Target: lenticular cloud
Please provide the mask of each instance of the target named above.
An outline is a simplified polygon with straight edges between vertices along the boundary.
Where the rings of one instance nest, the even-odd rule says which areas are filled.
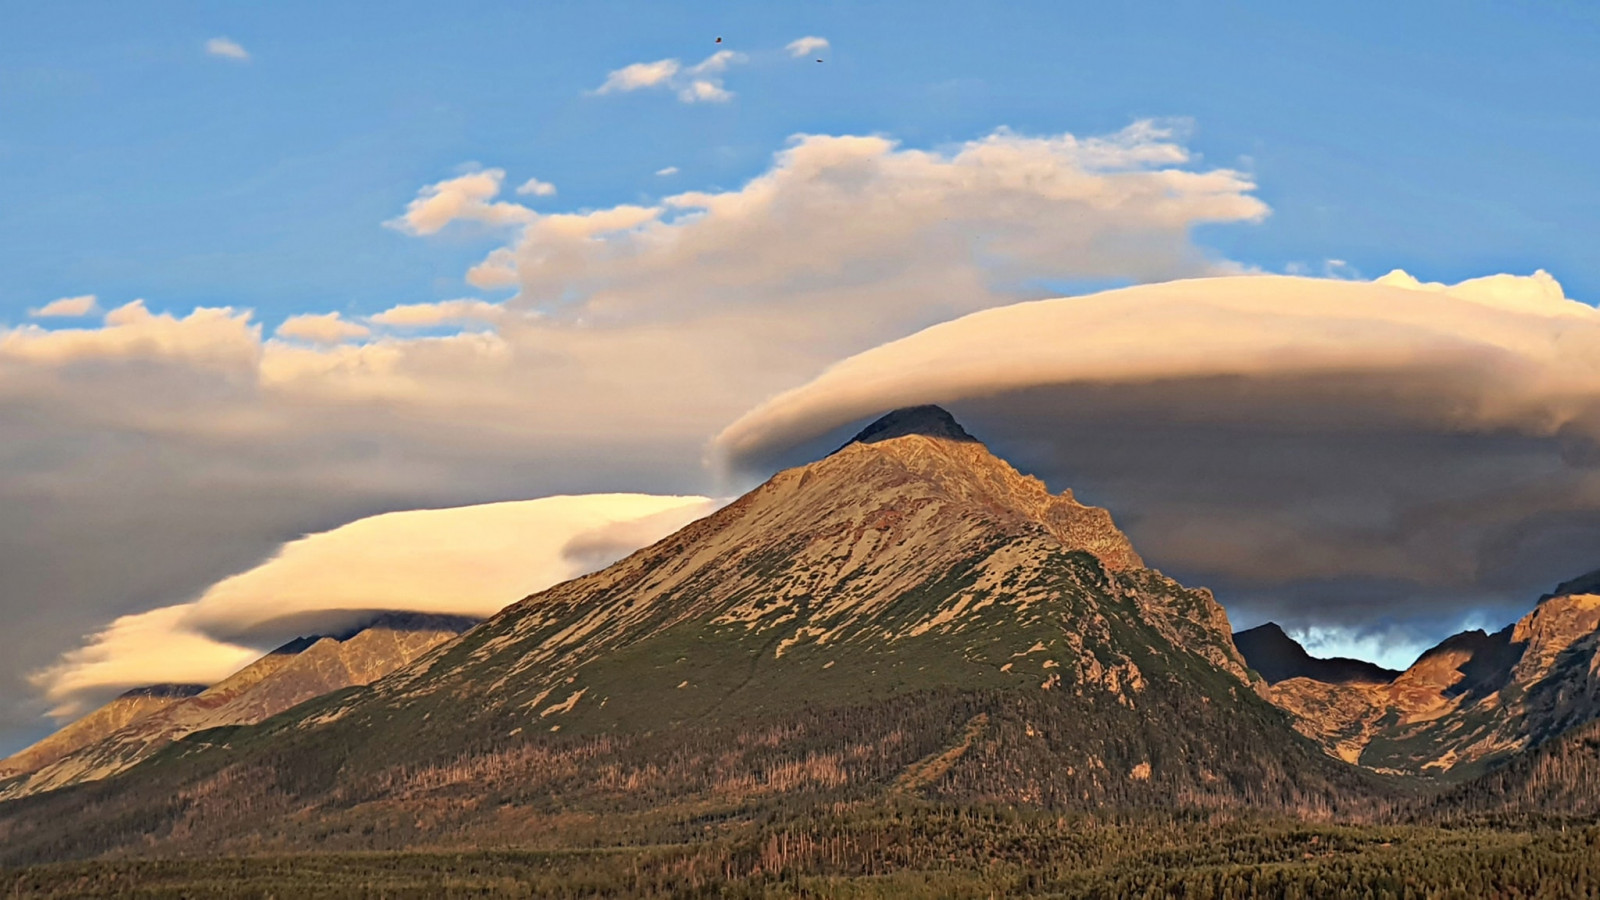
[[[219,680],[257,657],[263,648],[297,634],[338,631],[386,610],[487,617],[527,595],[605,565],[676,530],[715,509],[718,503],[703,497],[600,493],[376,515],[285,544],[270,560],[212,586],[194,601],[122,617],[31,679],[63,717],[75,715],[110,692],[160,682],[210,683]]]
[[[1216,585],[1241,621],[1271,617],[1302,628],[1409,624],[1432,631],[1459,620],[1467,607],[1525,609],[1542,587],[1600,564],[1600,311],[1565,297],[1551,276],[1493,276],[1456,285],[1426,284],[1398,271],[1371,284],[1266,275],[1180,281],[989,309],[939,325],[841,361],[807,384],[772,398],[728,426],[712,443],[713,456],[734,471],[761,471],[837,439],[838,431],[892,407],[921,403],[947,404],[996,448],[1053,483],[1111,507],[1147,557],[1175,574]]]

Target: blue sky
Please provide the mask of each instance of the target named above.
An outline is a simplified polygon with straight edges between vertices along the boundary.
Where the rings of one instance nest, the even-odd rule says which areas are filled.
[[[1189,146],[1208,163],[1249,170],[1274,213],[1263,224],[1206,228],[1199,239],[1228,257],[1275,271],[1339,258],[1370,278],[1397,265],[1437,280],[1546,267],[1578,298],[1600,294],[1600,268],[1591,251],[1600,220],[1592,146],[1600,134],[1597,12],[1579,3],[1237,4],[842,4],[176,4],[14,5],[0,40],[0,314],[15,323],[27,309],[61,296],[96,292],[108,304],[145,296],[156,309],[218,303],[253,307],[269,322],[295,310],[363,311],[469,294],[460,273],[491,244],[466,234],[425,247],[378,224],[397,214],[418,188],[474,162],[557,184],[561,209],[604,206],[689,188],[732,187],[761,171],[793,133],[880,133],[922,148],[971,139],[1004,125],[1025,133],[1104,133],[1146,116],[1192,119]],[[587,96],[609,71],[636,61],[708,56],[716,38],[757,58],[729,75],[730,103],[682,105],[659,93]],[[795,65],[779,48],[806,33],[831,41],[825,64]],[[244,63],[205,54],[205,41],[227,35],[251,54]]]
[[[830,365],[954,316],[1082,288],[1240,271],[1376,279],[1393,268],[1447,284],[1494,273],[1550,271],[1578,301],[1600,300],[1600,16],[1589,4],[1488,2],[1284,3],[11,3],[0,27],[0,752],[49,727],[37,677],[81,663],[110,622],[191,601],[289,540],[366,514],[608,490],[725,496],[747,486],[706,465],[709,442],[730,422]],[[1592,481],[1584,420],[1550,435],[1588,370],[1584,329],[1539,337],[1592,314],[1539,278],[1470,287],[1414,303],[1443,303],[1433,340],[1501,362],[1495,328],[1481,329],[1483,302],[1520,310],[1525,347],[1556,347],[1516,369],[1572,391],[1480,406],[1528,415],[1441,434],[1430,415],[1462,399],[1446,392],[1397,410],[1389,393],[1340,385],[1250,409],[1266,417],[1235,432],[1186,430],[1190,408],[1146,409],[1148,417],[1011,421],[966,407],[1009,456],[1111,508],[1149,560],[1216,588],[1242,625],[1275,616],[1323,647],[1403,663],[1406,655],[1464,625],[1514,619],[1543,589],[1600,562],[1600,481]],[[1364,319],[1350,329],[1346,363],[1371,367],[1397,293],[1359,294]],[[1359,396],[1375,431],[1293,429],[1305,407]],[[670,84],[637,90],[597,90],[628,65],[677,60]],[[58,299],[94,295],[110,318],[37,318],[30,312]],[[1457,371],[1382,372],[1400,385],[1463,383]],[[1256,321],[1212,323],[1223,356]],[[456,208],[426,221],[414,204],[431,196]],[[702,70],[712,102],[680,102]],[[817,36],[825,50],[788,53],[791,42]],[[1194,377],[1196,410],[1208,408],[1204,370]],[[1221,531],[1195,509],[1238,515]],[[1209,446],[1181,459],[1149,448]],[[721,68],[705,62],[721,49],[743,54]],[[514,192],[536,177],[555,194]],[[1289,283],[1282,305],[1312,303]]]

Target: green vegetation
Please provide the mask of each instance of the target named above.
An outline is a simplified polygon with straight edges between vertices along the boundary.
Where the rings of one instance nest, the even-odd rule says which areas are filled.
[[[1409,897],[1588,897],[1600,890],[1600,827],[1548,823],[1516,832],[1477,825],[1452,828],[1315,825],[1227,814],[1188,817],[1079,815],[900,802],[827,807],[757,826],[747,822],[706,822],[698,838],[577,848],[457,852],[278,854],[202,859],[116,859],[0,871],[0,897],[178,897],[202,896],[339,898],[512,897],[809,897],[880,898],[1029,896],[1078,898]]]

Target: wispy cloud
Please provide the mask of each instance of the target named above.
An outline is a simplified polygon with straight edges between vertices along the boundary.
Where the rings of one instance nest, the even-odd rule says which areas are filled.
[[[666,177],[675,175],[679,173],[678,167],[674,166],[667,166],[656,171],[655,174],[658,176]]]
[[[62,298],[52,301],[39,308],[29,310],[29,315],[36,318],[62,317],[67,318],[88,316],[98,311],[97,299],[94,294]]]
[[[594,93],[605,94],[616,92],[629,92],[668,84],[681,69],[681,62],[676,59],[664,59],[653,62],[634,63],[610,72],[606,80]]]
[[[302,340],[318,344],[336,344],[343,341],[365,337],[371,334],[370,329],[358,323],[345,320],[338,311],[324,314],[305,314],[293,316],[284,321],[275,331],[278,337]]]
[[[398,328],[428,328],[446,325],[460,325],[476,322],[492,322],[502,317],[507,312],[502,305],[469,298],[429,303],[406,304],[394,306],[367,319],[374,324]]]
[[[251,57],[250,53],[240,44],[226,37],[219,36],[209,39],[205,44],[205,51],[210,55],[238,61],[248,61]]]
[[[542,181],[537,178],[531,178],[516,188],[517,195],[546,197],[553,196],[558,192],[554,184]]]
[[[830,45],[826,38],[815,36],[805,36],[789,43],[785,48],[792,57],[798,58],[811,56],[815,53],[829,49]]]
[[[404,214],[385,223],[389,227],[414,235],[435,234],[453,221],[473,221],[493,226],[524,224],[536,218],[537,214],[526,207],[514,203],[493,201],[500,192],[505,176],[503,169],[484,169],[441,181],[424,187],[408,205]]]
[[[717,51],[700,62],[686,67],[677,59],[664,59],[651,62],[634,63],[609,73],[607,79],[592,93],[599,94],[621,93],[654,88],[669,88],[675,91],[679,101],[686,103],[725,102],[735,95],[724,87],[721,76],[730,66],[748,61],[744,54],[725,49]]]

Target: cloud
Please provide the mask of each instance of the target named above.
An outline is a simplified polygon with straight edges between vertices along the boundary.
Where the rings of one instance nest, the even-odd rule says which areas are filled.
[[[791,56],[796,58],[811,57],[817,52],[827,50],[830,46],[829,41],[825,38],[814,36],[806,36],[791,42],[785,48]]]
[[[1048,278],[1146,280],[1230,269],[1189,237],[1197,223],[1253,222],[1266,212],[1244,175],[1192,165],[1176,133],[1143,123],[1102,137],[994,135],[939,150],[907,148],[881,137],[810,135],[795,140],[752,180],[726,191],[680,193],[654,204],[516,213],[501,245],[470,270],[472,280],[513,290],[500,304],[474,298],[399,305],[367,318],[340,317],[374,334],[333,344],[268,338],[250,310],[226,307],[171,311],[136,301],[82,327],[47,329],[34,322],[0,330],[0,564],[8,586],[0,595],[0,675],[16,681],[119,615],[168,606],[253,565],[288,539],[376,513],[532,496],[623,490],[662,494],[720,494],[701,464],[706,438],[763,399],[813,378],[832,362],[956,315],[1040,295]],[[489,174],[473,194],[452,179],[423,190],[418,202],[449,194],[463,202],[417,213],[405,234],[444,227],[471,204],[494,205],[503,178]]]
[[[368,336],[372,332],[366,326],[343,319],[338,311],[324,314],[305,314],[293,316],[285,320],[274,332],[278,337],[303,340],[321,344],[336,344],[344,341]]]
[[[1172,127],[1142,121],[1111,136],[1083,139],[1070,135],[1031,137],[1003,131],[938,152],[903,148],[883,137],[809,135],[796,137],[768,171],[734,191],[677,193],[651,208],[631,205],[536,219],[525,226],[514,244],[493,252],[469,274],[469,281],[482,288],[517,287],[519,305],[605,322],[690,315],[741,317],[758,308],[774,330],[798,327],[788,343],[859,350],[875,339],[1015,298],[1049,279],[1117,278],[1143,280],[1228,270],[1228,264],[1209,258],[1190,241],[1190,228],[1204,222],[1253,222],[1268,214],[1247,176],[1227,169],[1193,171]]]
[[[499,193],[506,173],[500,169],[484,169],[442,181],[423,187],[401,216],[384,224],[411,235],[432,235],[454,221],[473,221],[496,227],[526,223],[537,217],[533,211],[518,204],[506,202],[491,202]]]
[[[260,657],[260,650],[221,642],[187,629],[181,624],[189,609],[184,606],[172,606],[122,617],[87,638],[85,646],[64,653],[57,663],[30,676],[30,681],[52,705],[48,714],[59,719],[71,719],[86,713],[115,694],[135,687],[159,683],[212,684]]]
[[[93,294],[60,298],[50,302],[39,308],[29,310],[29,316],[37,318],[61,317],[66,318],[87,316],[98,312],[97,297]]]
[[[530,178],[517,188],[516,193],[520,195],[529,195],[543,197],[554,196],[558,191],[553,184],[541,181],[536,178]]]
[[[487,617],[527,595],[605,565],[713,511],[720,504],[703,497],[605,494],[555,497],[453,508],[396,512],[366,518],[285,544],[266,562],[212,585],[196,600],[120,617],[29,679],[53,705],[52,716],[71,717],[128,688],[163,682],[214,683],[254,660],[266,648],[307,631],[329,632],[356,625],[379,609]]]
[[[685,103],[706,102],[724,102],[731,99],[733,94],[726,90],[713,80],[696,79],[680,90],[678,94],[680,100]]]
[[[666,85],[677,75],[681,68],[681,62],[676,59],[663,59],[654,62],[644,63],[635,63],[610,72],[604,83],[594,91],[598,94],[604,94],[616,92],[627,92]]]
[[[655,174],[658,176],[666,177],[675,175],[679,173],[678,167],[674,166],[667,166],[656,171]]]
[[[1196,583],[1211,583],[1238,619],[1341,630],[1353,640],[1385,624],[1436,639],[1470,613],[1514,616],[1553,583],[1600,565],[1600,312],[1566,297],[1550,275],[1493,276],[1446,287],[1394,272],[1373,284],[1267,275],[1179,281],[991,309],[947,322],[839,362],[809,383],[765,401],[722,431],[712,449],[734,467],[764,471],[795,449],[836,438],[839,431],[889,408],[915,403],[945,403],[1026,469],[1112,508],[1147,559]]]
[[[591,93],[599,95],[630,92],[654,88],[669,88],[675,91],[681,103],[726,102],[734,95],[724,88],[721,76],[730,66],[749,60],[744,54],[725,49],[717,51],[699,63],[685,67],[678,59],[664,59],[653,62],[632,64],[610,72],[601,86]]]
[[[215,37],[206,41],[205,48],[206,54],[238,61],[247,61],[252,57],[240,44],[226,37]]]
[[[369,321],[377,324],[401,328],[435,327],[445,325],[458,325],[475,322],[493,322],[506,314],[503,305],[467,298],[439,302],[398,305],[370,317]]]

